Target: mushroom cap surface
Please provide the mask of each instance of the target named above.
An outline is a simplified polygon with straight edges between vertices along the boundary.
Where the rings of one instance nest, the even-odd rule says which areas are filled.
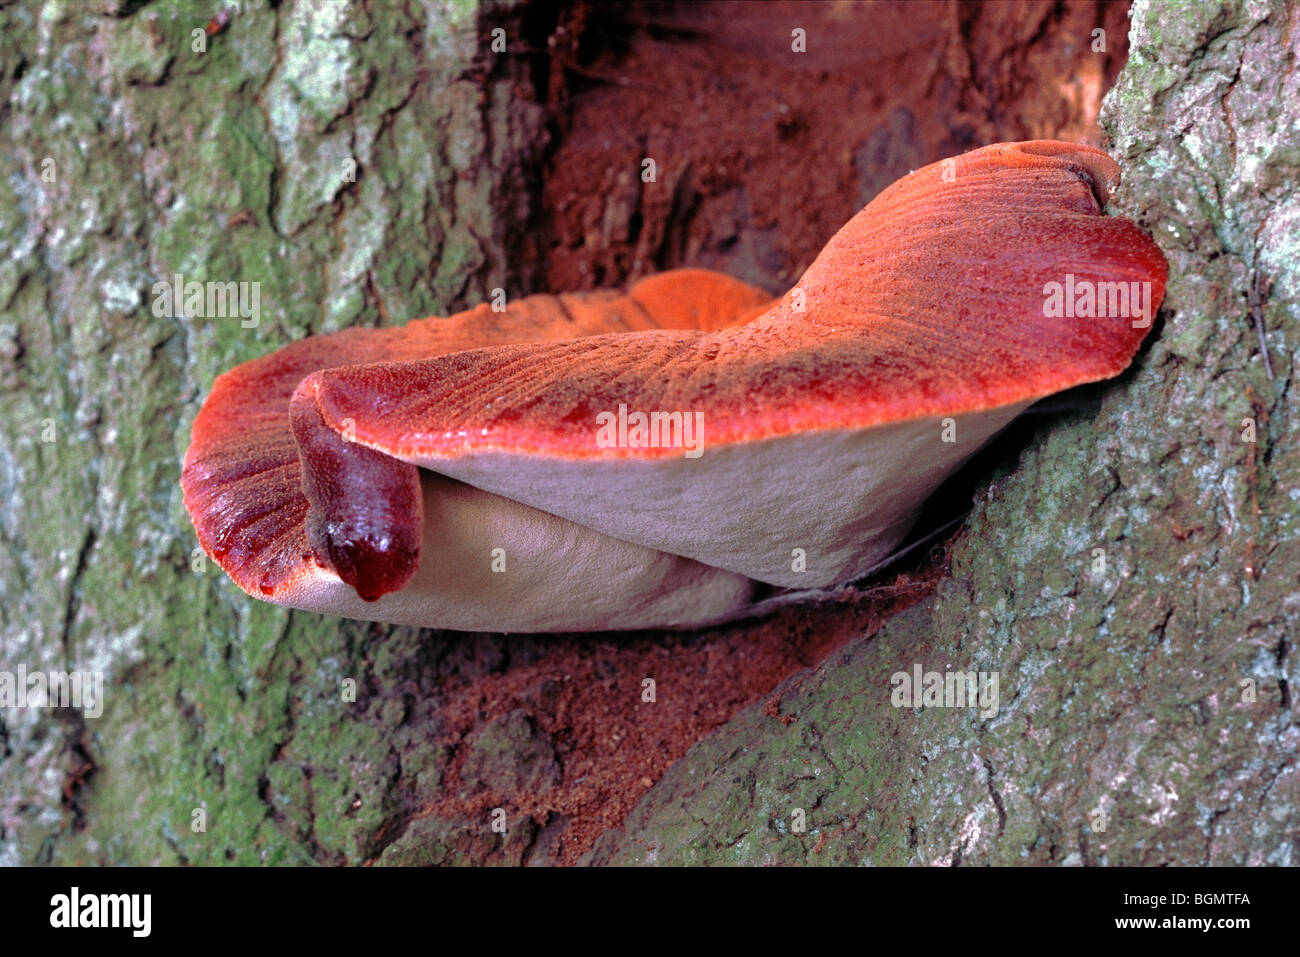
[[[794,288],[778,299],[724,275],[674,269],[617,292],[525,297],[496,312],[486,304],[448,318],[310,337],[219,376],[195,423],[181,483],[202,546],[245,592],[267,600],[354,617],[471,629],[544,630],[685,626],[724,618],[748,607],[757,581],[781,587],[820,587],[862,576],[898,547],[924,498],[1027,405],[1058,390],[1115,376],[1130,363],[1163,296],[1167,266],[1151,239],[1129,221],[1100,214],[1120,170],[1100,149],[1049,141],[994,145],[917,170],[886,189],[833,237]],[[597,426],[653,413],[672,441],[601,443]],[[505,571],[490,571],[495,548],[504,554]],[[701,454],[686,455],[691,425]]]

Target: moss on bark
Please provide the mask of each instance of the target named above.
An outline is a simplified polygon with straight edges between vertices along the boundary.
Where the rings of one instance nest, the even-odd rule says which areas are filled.
[[[525,60],[490,51],[490,29],[500,25],[519,46],[519,10],[464,2],[354,4],[244,0],[224,31],[209,37],[203,30],[220,4],[183,0],[136,3],[50,0],[0,8],[0,99],[6,172],[0,193],[0,669],[103,671],[108,681],[103,716],[34,708],[0,710],[0,863],[353,862],[376,854],[411,815],[410,789],[437,777],[442,756],[429,701],[437,689],[417,686],[423,651],[414,633],[301,615],[249,600],[199,553],[176,484],[192,418],[217,373],[308,333],[449,312],[483,300],[498,285],[514,292],[521,273],[513,261],[529,200],[526,184],[543,137],[540,107],[526,100]],[[258,282],[261,320],[156,315],[154,285],[178,274],[190,281]],[[343,700],[347,677],[359,682],[356,703]]]

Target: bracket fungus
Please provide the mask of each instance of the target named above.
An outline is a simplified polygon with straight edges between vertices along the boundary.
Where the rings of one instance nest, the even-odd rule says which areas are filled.
[[[1067,143],[1037,141],[989,146],[915,171],[885,190],[834,235],[794,288],[778,299],[725,275],[685,268],[641,280],[625,292],[529,296],[497,312],[485,304],[450,317],[310,337],[220,375],[194,423],[182,477],[185,504],[204,550],[249,595],[292,607],[361,619],[470,630],[538,631],[684,627],[725,620],[750,611],[762,587],[818,588],[862,577],[898,548],[922,503],[948,476],[1033,401],[1070,387],[1115,376],[1131,362],[1163,297],[1167,266],[1154,243],[1133,222],[1101,214],[1120,168],[1101,150]]]

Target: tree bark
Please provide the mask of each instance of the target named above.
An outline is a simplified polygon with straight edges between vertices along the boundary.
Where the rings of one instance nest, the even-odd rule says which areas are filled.
[[[522,8],[454,2],[352,4],[245,0],[223,29],[207,26],[223,3],[49,2],[0,8],[4,175],[0,196],[0,670],[103,672],[104,713],[31,707],[0,710],[0,863],[326,863],[364,860],[390,840],[420,774],[437,776],[439,753],[427,693],[386,698],[374,690],[403,687],[429,655],[414,631],[301,615],[248,599],[202,556],[182,505],[177,476],[193,417],[217,373],[309,333],[449,313],[483,300],[498,286],[514,296],[530,283],[518,261],[543,131],[520,46]],[[155,283],[182,281],[259,283],[260,320],[157,315]],[[357,703],[342,701],[341,682],[358,681]],[[508,38],[505,52],[490,49],[496,27]]]

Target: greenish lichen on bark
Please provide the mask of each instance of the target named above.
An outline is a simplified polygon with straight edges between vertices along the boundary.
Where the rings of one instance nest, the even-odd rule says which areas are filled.
[[[489,51],[488,24],[518,32],[518,9],[471,2],[353,4],[246,0],[222,33],[203,32],[217,5],[205,2],[83,3],[49,1],[0,8],[0,106],[7,170],[0,189],[0,669],[103,671],[107,684],[103,717],[35,708],[0,710],[0,863],[337,863],[374,857],[406,825],[414,788],[437,778],[442,760],[423,645],[414,633],[297,614],[249,600],[200,554],[180,500],[179,469],[193,417],[217,373],[310,332],[448,313],[525,282],[515,259],[522,222],[495,213],[530,206],[525,186],[542,133],[540,107],[526,99],[525,63]],[[236,318],[157,315],[155,282],[258,282],[261,320],[251,329]],[[344,699],[345,678],[359,684],[355,703]]]
[[[1130,59],[1102,114],[1125,178],[1113,209],[1147,227],[1170,260],[1170,279],[1162,320],[1133,369],[1101,391],[1098,408],[1048,420],[1011,474],[985,489],[953,554],[952,574],[932,599],[779,688],[779,714],[755,705],[700,743],[651,790],[620,831],[606,833],[588,859],[593,863],[1295,864],[1299,858],[1295,623],[1299,614],[1300,419],[1291,393],[1299,341],[1300,85],[1296,64],[1300,12],[1278,1],[1179,5],[1140,2],[1133,5]],[[985,719],[973,708],[904,709],[890,706],[891,676],[916,664],[932,670],[998,671],[1000,699],[996,716]],[[1274,376],[1268,376],[1250,303],[1253,288]],[[794,831],[799,808],[807,830]]]

